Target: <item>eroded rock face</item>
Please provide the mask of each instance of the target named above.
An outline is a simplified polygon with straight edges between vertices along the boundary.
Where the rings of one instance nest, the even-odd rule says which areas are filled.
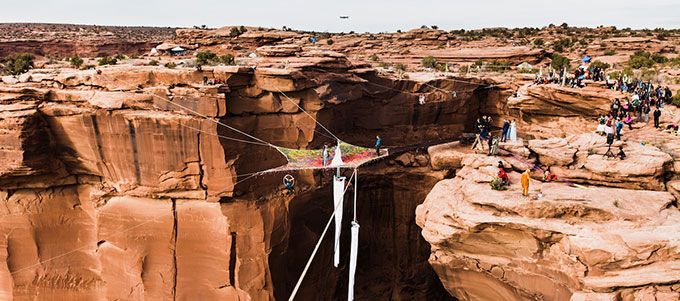
[[[510,188],[504,191],[491,190],[489,184],[496,174],[497,161],[506,161],[507,157],[497,158],[458,152],[449,148],[430,148],[430,155],[448,154],[459,168],[454,179],[440,181],[417,210],[417,223],[423,230],[422,234],[432,247],[430,262],[449,292],[460,300],[621,300],[644,300],[645,296],[671,300],[680,297],[680,292],[674,284],[680,281],[677,263],[679,258],[677,233],[680,211],[674,206],[675,198],[668,192],[635,189],[661,189],[653,177],[670,161],[670,156],[650,147],[641,151],[631,146],[629,161],[607,161],[599,154],[580,154],[587,148],[601,148],[599,137],[584,135],[565,140],[531,141],[528,148],[537,153],[539,162],[572,164],[585,159],[584,167],[588,172],[571,171],[572,167],[550,170],[570,179],[549,183],[531,180],[529,197],[522,197],[518,173],[510,173]],[[632,189],[568,185],[578,173],[591,175],[584,183],[598,183],[602,185],[627,187]],[[640,179],[641,174],[652,178]],[[594,179],[597,172],[603,175]]]
[[[249,134],[284,148],[310,148],[332,141],[312,118],[317,119],[344,140],[371,146],[377,133],[389,144],[414,144],[432,139],[453,138],[468,129],[484,97],[475,83],[458,86],[454,80],[442,79],[427,83],[387,78],[367,69],[354,70],[348,60],[338,53],[321,52],[301,55],[286,68],[279,68],[280,57],[263,58],[264,68],[218,67],[201,71],[140,66],[105,67],[97,71],[37,72],[19,83],[0,85],[0,139],[5,145],[0,153],[0,199],[9,217],[2,221],[0,281],[0,295],[7,298],[32,299],[47,295],[70,300],[131,299],[273,300],[287,298],[323,226],[316,224],[330,212],[330,197],[329,175],[307,171],[295,172],[297,190],[295,196],[281,193],[279,172],[247,178],[252,173],[286,164],[284,156],[269,146],[243,143]],[[394,168],[386,179],[377,168],[369,175],[361,197],[384,205],[362,209],[364,255],[360,259],[366,270],[358,273],[363,284],[356,293],[369,299],[449,299],[426,260],[429,253],[413,222],[415,207],[444,172],[430,174],[428,157],[423,154],[405,154],[398,164],[417,170],[405,178]],[[322,289],[327,299],[344,298],[346,266],[330,273],[329,282],[342,284],[330,287],[324,278],[331,265],[314,266],[300,295],[312,298]],[[390,258],[380,255],[394,245],[407,245],[409,252],[395,252]],[[433,103],[421,106],[417,102],[417,93],[430,93]],[[457,96],[438,94],[434,87],[460,89]],[[320,254],[318,261],[330,260],[330,247]],[[382,207],[391,204],[394,214],[385,215]],[[390,189],[369,184],[380,180]],[[218,85],[207,84],[204,79],[220,81]],[[413,180],[423,185],[408,187]]]
[[[507,108],[512,114],[512,118],[518,121],[519,135],[525,137],[547,139],[555,137],[563,137],[588,132],[594,132],[596,125],[593,121],[598,117],[609,113],[611,102],[616,98],[625,99],[626,95],[609,89],[598,83],[590,83],[586,88],[576,88],[562,87],[558,85],[538,85],[528,84],[519,88],[517,97],[510,97],[507,102]]]
[[[608,148],[605,137],[595,134],[584,134],[566,137],[566,139],[556,138],[545,140],[530,140],[527,148],[536,153],[538,162],[560,178],[569,182],[635,189],[658,190],[665,190],[665,178],[670,174],[674,173],[673,160],[671,156],[652,145],[643,146],[637,143],[625,143],[618,141],[610,149],[615,156],[621,146],[627,156],[625,160],[614,159],[605,156]]]
[[[462,300],[621,300],[641,300],[646,297],[674,300],[680,296],[677,286],[672,285],[680,280],[677,263],[680,256],[676,229],[680,213],[672,204],[676,199],[668,192],[600,187],[572,187],[563,182],[543,183],[532,179],[530,186],[530,197],[522,197],[518,173],[510,173],[511,184],[508,191],[493,191],[488,184],[495,176],[497,158],[469,154],[462,161],[464,166],[456,173],[456,178],[439,182],[417,210],[417,223],[423,230],[422,234],[432,247],[430,261],[449,293]],[[626,166],[611,165],[607,168],[610,173],[625,172]]]

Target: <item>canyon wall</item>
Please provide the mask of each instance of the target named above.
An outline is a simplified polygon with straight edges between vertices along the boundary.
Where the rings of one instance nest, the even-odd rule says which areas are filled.
[[[470,129],[484,101],[481,81],[467,80],[465,85],[447,78],[424,84],[409,80],[392,80],[368,70],[354,68],[342,55],[322,54],[298,60],[298,68],[275,68],[277,59],[263,59],[262,68],[210,67],[201,71],[155,67],[114,66],[88,71],[35,71],[21,77],[18,84],[0,86],[1,199],[3,206],[0,277],[2,299],[64,299],[73,300],[128,299],[286,299],[331,211],[328,173],[301,171],[293,173],[298,181],[293,195],[282,192],[280,172],[247,176],[251,173],[286,164],[285,156],[269,146],[244,143],[251,140],[228,126],[284,148],[314,148],[333,140],[311,119],[315,117],[343,141],[370,146],[379,133],[387,145],[419,144],[434,139],[451,139]],[[428,249],[414,225],[414,210],[442,174],[429,172],[427,158],[407,172],[385,165],[361,170],[359,219],[363,224],[357,296],[372,299],[450,299],[427,263]],[[329,266],[331,246],[326,242],[305,283],[300,296],[342,299],[346,290],[346,251],[343,246],[343,267],[336,271]],[[433,101],[418,105],[421,92]],[[457,96],[436,89],[457,89]]]

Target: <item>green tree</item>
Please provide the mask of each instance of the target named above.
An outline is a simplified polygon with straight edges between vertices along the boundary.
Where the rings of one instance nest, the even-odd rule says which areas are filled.
[[[611,65],[607,63],[597,60],[590,64],[590,67],[595,68],[599,68],[603,70],[605,70],[611,67]]]
[[[225,54],[227,55],[220,56],[218,60],[220,62],[225,65],[235,65],[235,61],[234,56],[230,54]]]
[[[630,56],[629,60],[628,65],[634,69],[649,68],[653,67],[655,63],[663,63],[667,60],[664,56],[657,54],[652,55],[652,54],[646,51],[638,50],[634,54]]]
[[[233,27],[230,29],[230,33],[229,36],[234,37],[236,37],[240,35],[241,33],[237,27]]]
[[[196,55],[197,60],[197,64],[202,65],[208,65],[214,63],[218,58],[216,54],[210,51],[199,51]]]
[[[422,65],[427,68],[436,68],[438,63],[436,59],[435,58],[431,56],[427,56],[422,59]]]
[[[76,55],[77,56],[70,57],[69,60],[70,64],[74,67],[79,69],[82,65],[84,62],[84,60],[78,56]]]
[[[334,43],[335,42],[331,39],[329,39],[325,42],[327,42],[327,45],[333,45]]]
[[[13,56],[8,56],[1,60],[0,61],[2,64],[4,71],[4,73],[11,75],[19,75],[28,71],[34,67],[34,63],[35,55],[27,53],[23,53]]]
[[[99,66],[110,65],[116,65],[118,61],[117,58],[113,57],[106,56],[101,58],[98,61]]]
[[[555,53],[553,53],[551,57],[552,62],[551,63],[552,68],[556,69],[557,70],[561,70],[565,67],[568,71],[570,68],[570,60],[567,58],[559,54]]]

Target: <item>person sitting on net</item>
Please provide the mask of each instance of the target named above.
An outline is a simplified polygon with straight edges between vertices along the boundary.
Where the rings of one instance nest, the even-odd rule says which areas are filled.
[[[283,182],[284,186],[287,190],[289,193],[294,189],[295,181],[294,177],[292,175],[288,174],[285,177],[284,175]]]

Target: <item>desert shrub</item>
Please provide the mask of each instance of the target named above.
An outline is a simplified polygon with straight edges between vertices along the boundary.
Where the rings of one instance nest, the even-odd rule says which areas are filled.
[[[156,60],[152,60],[148,62],[147,65],[150,66],[158,66],[159,64],[160,63]]]
[[[379,58],[377,54],[371,54],[373,55],[369,56],[369,60],[375,62],[379,61]]]
[[[127,58],[126,56],[121,54],[117,54],[115,57],[115,59],[119,61],[122,60],[126,59]]]
[[[437,30],[439,27],[437,25],[433,25],[429,27],[431,27],[431,29]]]
[[[437,60],[433,57],[431,56],[427,56],[422,59],[422,65],[427,68],[436,68],[437,64],[438,64]]]
[[[395,65],[395,69],[401,71],[406,71],[407,69],[405,65],[401,63],[399,63]]]
[[[590,67],[595,68],[599,68],[603,70],[605,70],[611,67],[611,65],[607,63],[597,60],[590,64]]]
[[[177,67],[176,63],[172,62],[169,62],[164,65],[166,68],[173,69]]]
[[[105,56],[105,57],[100,58],[98,61],[99,66],[112,65],[116,65],[118,61],[118,59],[114,57]]]
[[[538,39],[533,40],[533,45],[538,46],[542,46],[544,44],[544,40],[541,38],[536,38]]]
[[[329,39],[325,42],[327,42],[327,45],[333,45],[334,43],[335,42],[331,39]]]
[[[23,53],[12,56],[8,56],[3,59],[0,59],[0,62],[2,66],[3,73],[11,75],[18,75],[24,73],[28,71],[34,67],[34,63],[35,55],[27,53]]]
[[[81,67],[84,62],[84,60],[78,56],[76,55],[77,56],[70,57],[68,60],[72,67],[77,68],[77,69]]]
[[[672,99],[672,104],[677,105],[675,106],[680,106],[680,90],[677,90],[673,96]]]
[[[494,190],[505,190],[508,188],[502,184],[502,179],[498,178],[494,178],[490,183],[491,188]]]
[[[426,25],[423,25],[419,28],[424,29],[428,29],[430,28]]]
[[[558,52],[562,52],[565,50],[564,49],[568,48],[573,45],[574,41],[572,39],[568,38],[564,39],[562,39],[558,40],[553,43],[553,49]]]
[[[677,90],[674,94],[671,100],[671,103],[676,106],[680,107],[680,90]]]
[[[239,32],[242,34],[248,31],[246,27],[242,25],[239,27]]]
[[[196,63],[200,65],[206,65],[214,63],[218,58],[216,54],[210,51],[199,51],[196,55]]]
[[[559,54],[555,53],[554,52],[551,56],[551,60],[552,60],[551,64],[552,68],[557,70],[561,70],[565,67],[568,71],[570,68],[570,60],[567,58]]]
[[[512,66],[513,64],[512,62],[502,61],[493,60],[487,65],[489,70],[493,71],[494,72],[504,72]]]
[[[633,77],[634,73],[632,68],[628,67],[627,67],[622,70],[618,71],[614,71],[610,73],[609,74],[610,78],[614,79],[618,79],[624,76],[624,75],[630,78]]]
[[[629,66],[635,69],[646,68],[652,68],[655,64],[659,63],[660,64],[665,63],[669,60],[666,57],[658,53],[652,54],[649,52],[640,50],[631,55],[628,64]]]
[[[235,61],[234,56],[230,54],[226,54],[219,57],[218,60],[219,62],[225,65],[235,65]]]
[[[229,36],[234,37],[239,36],[241,33],[237,27],[232,27],[230,30]]]
[[[613,50],[606,50],[604,53],[605,56],[609,56],[614,55],[617,53]]]

